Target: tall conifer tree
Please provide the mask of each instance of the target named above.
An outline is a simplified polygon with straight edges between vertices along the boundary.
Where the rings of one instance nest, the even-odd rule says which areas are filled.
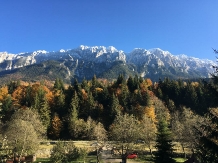
[[[157,138],[156,143],[157,152],[155,154],[155,163],[175,163],[175,160],[173,158],[173,148],[171,134],[170,130],[169,130],[167,122],[164,120],[160,120],[158,126]]]

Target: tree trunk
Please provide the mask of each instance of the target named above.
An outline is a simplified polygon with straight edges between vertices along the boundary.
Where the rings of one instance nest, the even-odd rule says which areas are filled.
[[[149,141],[148,146],[151,157],[153,158],[152,147],[151,143],[150,142],[152,141]]]
[[[16,149],[16,148],[15,146],[13,153],[14,157],[13,155],[13,163],[17,163],[16,156],[16,151],[15,153]]]
[[[183,143],[181,143],[182,148],[184,156],[184,158],[186,158],[186,154],[185,149]]]
[[[99,163],[99,156],[98,152],[98,148],[97,146],[96,153],[96,158],[97,156],[96,160],[97,158],[97,163]]]
[[[122,163],[127,163],[127,158],[126,154],[122,154]]]
[[[149,147],[149,149],[152,159],[153,157],[153,155],[151,147]]]
[[[127,163],[127,153],[124,154],[123,151],[123,143],[122,145],[122,156],[121,154],[122,159],[122,163]]]

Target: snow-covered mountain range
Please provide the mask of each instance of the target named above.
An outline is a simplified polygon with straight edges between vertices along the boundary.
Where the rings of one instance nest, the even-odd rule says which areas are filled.
[[[195,77],[208,78],[214,70],[211,66],[216,65],[216,62],[210,60],[204,59],[200,59],[183,55],[174,55],[167,51],[164,51],[158,48],[148,50],[144,49],[136,48],[131,52],[129,53],[119,50],[112,46],[107,47],[101,46],[97,46],[91,47],[82,45],[77,48],[68,50],[61,49],[60,51],[48,52],[44,50],[40,50],[32,52],[15,54],[11,54],[6,52],[0,52],[0,74],[4,72],[6,74],[13,70],[32,65],[41,64],[52,60],[58,62],[60,66],[66,70],[66,78],[70,78],[75,77],[83,79],[83,78],[90,79],[94,74],[98,77],[114,78],[109,74],[114,73],[123,73],[126,75],[130,75],[137,74],[143,77],[146,77],[157,80],[159,78],[168,76],[174,78],[188,78]],[[47,65],[44,64],[46,69]]]

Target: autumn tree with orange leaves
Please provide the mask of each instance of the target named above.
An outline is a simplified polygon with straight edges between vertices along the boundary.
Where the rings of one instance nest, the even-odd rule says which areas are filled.
[[[53,139],[59,139],[60,137],[61,130],[63,129],[62,126],[63,128],[63,124],[57,113],[54,113],[53,117],[52,117],[50,126],[48,132],[48,136]]]

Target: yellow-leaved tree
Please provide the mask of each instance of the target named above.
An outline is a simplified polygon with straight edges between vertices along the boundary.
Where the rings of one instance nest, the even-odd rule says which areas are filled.
[[[54,113],[53,118],[52,116],[51,123],[49,128],[49,132],[48,133],[50,138],[54,139],[58,139],[60,137],[61,129],[62,131],[63,124],[57,113]]]

